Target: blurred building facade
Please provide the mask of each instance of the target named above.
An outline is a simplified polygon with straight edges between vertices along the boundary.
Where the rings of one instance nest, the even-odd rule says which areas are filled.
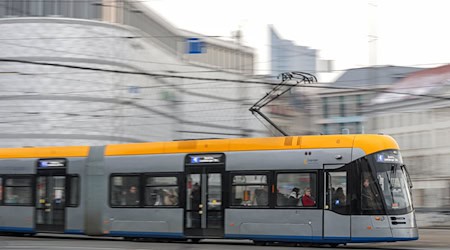
[[[368,132],[381,132],[393,136],[399,144],[402,150],[402,155],[413,179],[414,186],[413,193],[416,207],[425,211],[443,210],[450,211],[450,64],[440,67],[421,70],[410,74],[405,78],[395,83],[387,89],[390,93],[381,94],[375,97],[368,108]],[[409,93],[404,95],[395,93]],[[428,96],[436,96],[435,98]]]
[[[0,9],[0,18],[25,17],[46,17],[69,18],[84,19],[101,21],[126,25],[134,27],[143,32],[143,36],[157,43],[163,48],[178,56],[187,62],[207,67],[243,72],[247,74],[253,74],[253,68],[254,54],[251,48],[239,45],[238,41],[232,42],[215,39],[203,35],[188,31],[178,29],[159,16],[145,5],[143,1],[115,0],[7,0],[1,2]],[[193,46],[202,50],[202,53],[197,53],[185,54],[187,48]]]
[[[335,82],[328,84],[322,84],[322,88],[317,94],[315,114],[317,127],[322,134],[339,134],[344,132],[354,134],[365,133],[366,115],[364,111],[365,107],[378,93],[383,91],[399,80],[407,76],[410,72],[414,72],[420,70],[420,68],[411,67],[389,66],[377,66],[375,67],[367,67],[351,69],[344,72]]]
[[[0,95],[2,118],[0,138],[2,147],[85,144],[90,145],[103,145],[107,143],[114,143],[171,140],[176,139],[257,136],[265,135],[266,130],[247,110],[254,100],[248,100],[260,96],[265,92],[259,85],[196,79],[203,78],[241,80],[249,79],[253,71],[253,50],[233,41],[225,41],[178,29],[154,13],[140,1],[91,0],[24,0],[20,1],[3,1],[0,6],[0,47],[2,58],[11,60],[0,65]]]
[[[332,83],[316,83],[310,86],[304,85],[300,88],[298,87],[270,106],[269,112],[272,118],[286,130],[291,134],[338,134],[345,133],[358,134],[366,132],[365,128],[366,120],[365,108],[373,98],[399,80],[407,76],[410,72],[414,72],[420,70],[420,68],[410,67],[388,66],[379,66],[377,67],[369,67],[350,69],[346,71]]]
[[[274,77],[280,74],[280,73],[292,71],[301,71],[309,73],[314,74],[316,73],[316,69],[317,51],[304,46],[300,46],[296,45],[291,41],[283,39],[279,36],[273,26],[269,26],[270,42],[270,47],[271,73]]]
[[[302,46],[297,45],[292,41],[281,38],[273,25],[269,25],[270,49],[270,56],[271,76],[277,76],[283,72],[299,71],[309,73],[317,76],[319,71],[322,72],[330,72],[332,69],[332,61],[319,59],[317,50]]]
[[[290,135],[308,135],[317,134],[315,121],[313,118],[315,114],[315,93],[313,89],[294,88],[278,98],[267,107],[267,113],[275,124],[286,133]],[[281,136],[278,132],[272,129],[274,135]],[[272,125],[267,127],[272,128]]]

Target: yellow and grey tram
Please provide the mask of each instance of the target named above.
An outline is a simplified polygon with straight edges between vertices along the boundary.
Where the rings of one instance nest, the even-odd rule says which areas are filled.
[[[0,231],[6,233],[36,234],[41,232],[147,238],[190,239],[195,240],[209,238],[249,239],[258,243],[273,242],[325,243],[334,245],[357,242],[390,242],[419,239],[411,195],[411,183],[398,146],[394,139],[385,135],[322,135],[263,138],[196,140],[91,146],[24,148],[0,148]]]

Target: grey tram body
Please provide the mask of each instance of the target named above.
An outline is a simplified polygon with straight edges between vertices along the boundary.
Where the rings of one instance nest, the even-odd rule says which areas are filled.
[[[77,206],[65,208],[64,230],[60,233],[133,237],[176,238],[190,238],[185,231],[185,209],[182,203],[178,208],[157,208],[153,207],[129,208],[116,208],[109,205],[110,179],[112,174],[167,173],[179,173],[182,179],[187,167],[185,163],[186,153],[164,154],[104,156],[105,147],[91,147],[87,158],[79,157],[71,157],[65,158],[67,162],[66,173],[79,176],[79,202]],[[407,214],[393,216],[389,215],[341,215],[329,210],[318,208],[295,208],[259,209],[225,207],[223,213],[223,233],[220,238],[247,239],[266,241],[281,241],[325,243],[378,242],[418,239],[418,234],[414,212]],[[361,149],[355,148],[333,149],[289,150],[275,150],[224,152],[225,160],[224,166],[225,174],[234,171],[300,171],[304,170],[321,171],[339,168],[365,155]],[[36,207],[32,206],[0,206],[0,232],[38,233],[35,223],[36,219]],[[0,175],[37,175],[36,164],[39,158],[28,158],[24,159],[0,159]],[[404,224],[392,223],[398,218],[404,220]],[[185,191],[180,184],[180,195]],[[33,202],[37,202],[34,195]],[[324,199],[316,202],[324,202]],[[370,231],[366,230],[369,225]]]

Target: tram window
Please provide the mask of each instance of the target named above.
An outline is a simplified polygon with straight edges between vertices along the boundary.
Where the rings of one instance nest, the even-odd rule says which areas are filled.
[[[361,189],[361,208],[362,210],[381,211],[382,207],[381,198],[378,191],[377,190],[376,184],[371,175],[369,172],[363,172],[362,177],[361,184],[362,182]]]
[[[139,176],[111,176],[111,191],[110,202],[112,206],[119,207],[123,206],[124,207],[136,207],[140,205],[140,195]]]
[[[157,177],[147,177],[146,180],[145,198],[146,196],[145,205],[148,206],[178,206],[179,200],[178,178],[174,176],[159,176]]]
[[[4,183],[5,192],[4,197],[4,205],[32,205],[32,185],[31,177],[6,177]]]
[[[317,203],[316,201],[317,197],[317,175],[314,173],[278,173],[277,176],[277,206],[282,207],[298,207],[302,206],[307,207],[316,207]]]
[[[70,187],[69,185],[70,193],[68,206],[74,207],[78,206],[79,202],[79,177],[74,175],[69,177],[70,179]]]
[[[331,210],[341,214],[348,214],[350,207],[350,201],[348,197],[347,172],[329,172],[329,189],[327,199],[327,204]]]
[[[231,206],[244,206],[248,207],[263,206],[268,206],[269,188],[266,175],[234,175],[232,181],[232,197]]]

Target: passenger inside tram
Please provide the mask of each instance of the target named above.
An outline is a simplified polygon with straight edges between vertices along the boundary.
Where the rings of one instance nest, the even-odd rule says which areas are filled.
[[[131,205],[129,206],[138,205],[140,201],[138,192],[136,186],[132,185],[131,187],[130,185],[129,191],[126,196],[126,205]]]
[[[308,187],[304,189],[304,194],[301,199],[303,206],[314,206],[316,205],[316,201],[314,199],[311,195],[311,189]]]
[[[335,193],[334,194],[333,201],[333,205],[336,206],[344,206],[346,203],[346,197],[345,195],[342,187],[338,187]]]
[[[268,194],[266,190],[264,189],[256,189],[254,193],[255,193],[254,198],[254,205],[264,206],[268,205]]]
[[[369,178],[364,178],[363,183],[361,194],[362,198],[362,208],[365,209],[371,209],[377,207],[377,201],[376,199],[378,195],[376,194],[375,189],[371,184],[369,180]]]

